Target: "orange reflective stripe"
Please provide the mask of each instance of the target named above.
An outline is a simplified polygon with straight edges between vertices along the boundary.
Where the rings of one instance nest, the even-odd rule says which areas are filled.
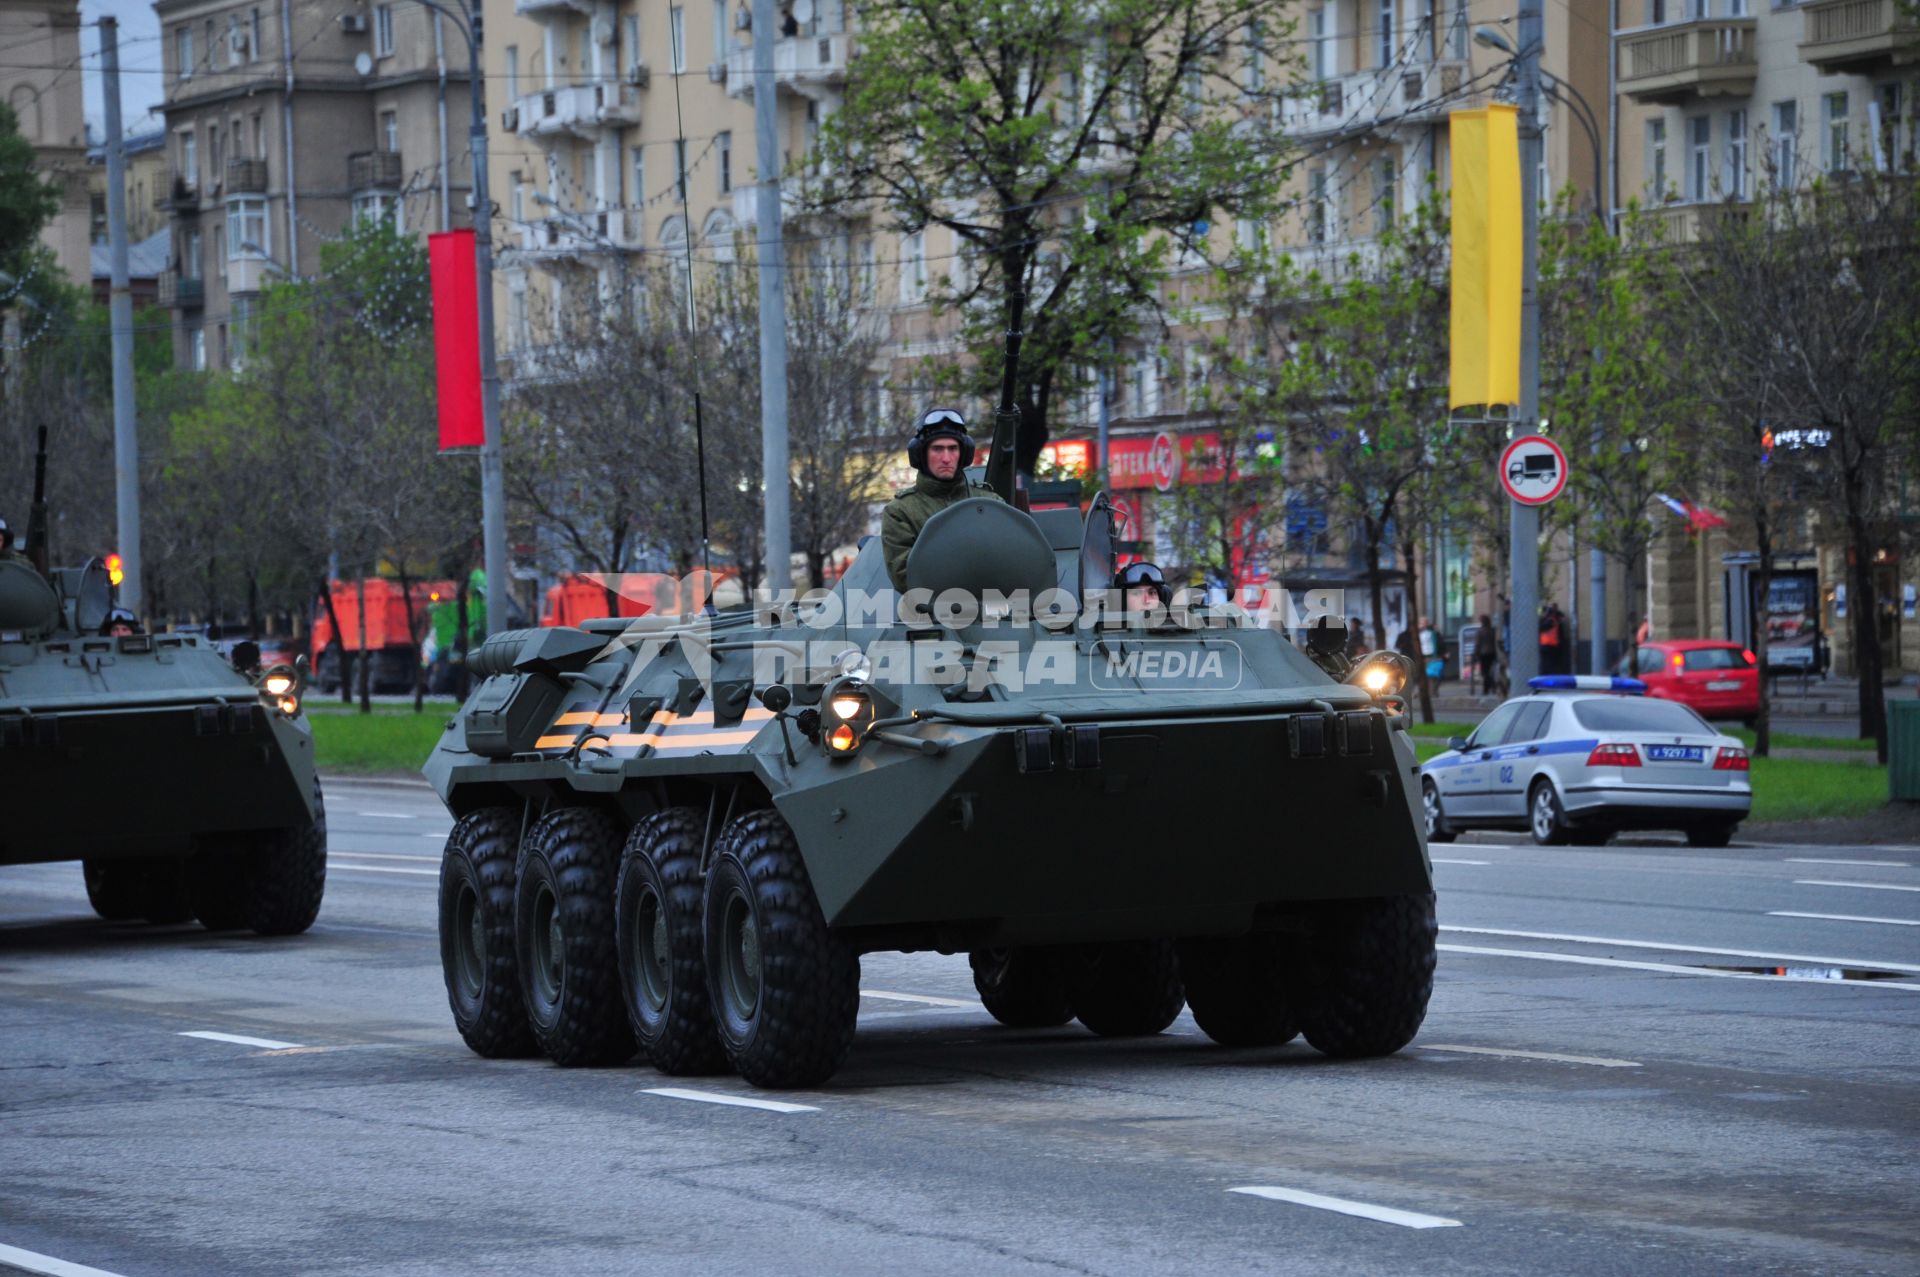
[[[564,734],[541,736],[535,743],[535,748],[540,749],[564,748],[572,746],[578,738],[574,735]]]

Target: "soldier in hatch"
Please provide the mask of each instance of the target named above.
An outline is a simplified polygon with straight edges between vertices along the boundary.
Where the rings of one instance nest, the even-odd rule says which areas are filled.
[[[933,409],[924,414],[907,449],[910,463],[920,473],[913,487],[899,491],[882,513],[881,536],[888,574],[895,590],[905,592],[907,559],[924,525],[934,515],[956,502],[971,498],[1001,499],[988,486],[970,483],[964,471],[974,458],[975,446],[961,413],[950,409]]]

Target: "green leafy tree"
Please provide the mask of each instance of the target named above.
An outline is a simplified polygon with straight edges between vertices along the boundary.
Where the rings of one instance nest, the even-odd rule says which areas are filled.
[[[39,175],[34,148],[19,130],[17,116],[10,106],[0,103],[0,268],[18,279],[38,249],[38,235],[59,211],[61,194],[55,184]],[[7,281],[0,281],[0,293],[12,285]]]
[[[813,208],[907,234],[945,227],[963,247],[957,259],[929,274],[928,297],[970,356],[940,366],[952,383],[980,398],[997,401],[1013,292],[1025,295],[1025,342],[1015,396],[1023,417],[1016,462],[1030,474],[1054,407],[1112,347],[1153,324],[1164,283],[1179,257],[1222,212],[1264,220],[1273,214],[1284,172],[1276,101],[1287,85],[1289,63],[1276,55],[1290,29],[1264,0],[954,0],[937,6],[916,0],[881,0],[863,6],[847,101],[826,126],[806,183]]]

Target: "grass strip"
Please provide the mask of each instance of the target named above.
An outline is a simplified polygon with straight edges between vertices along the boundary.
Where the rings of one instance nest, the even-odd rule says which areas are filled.
[[[443,733],[454,705],[429,703],[426,711],[416,714],[409,705],[376,705],[372,714],[361,714],[354,708],[309,705],[308,712],[313,727],[316,765],[323,771],[346,773],[418,772]]]

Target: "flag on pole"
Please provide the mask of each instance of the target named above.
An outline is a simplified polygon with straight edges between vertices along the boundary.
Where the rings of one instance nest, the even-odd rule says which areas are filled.
[[[470,228],[431,234],[429,238],[440,450],[479,446],[484,442],[477,298],[477,273],[474,233]]]
[[[1517,132],[1518,107],[1496,104],[1483,109],[1451,112],[1449,119],[1452,158],[1451,227],[1450,407],[1518,403],[1519,393],[1520,332],[1523,220]]]

